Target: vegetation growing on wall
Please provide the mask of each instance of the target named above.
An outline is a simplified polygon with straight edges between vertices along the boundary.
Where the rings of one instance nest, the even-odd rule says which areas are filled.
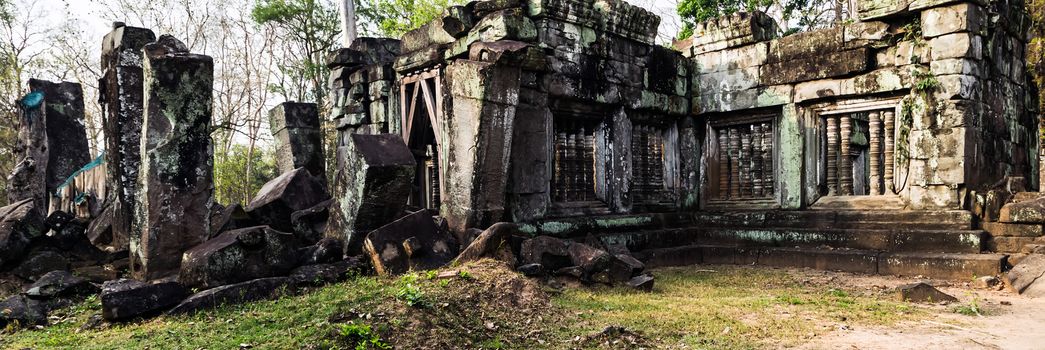
[[[685,24],[678,36],[680,40],[692,36],[694,25],[716,17],[742,12],[760,11],[766,13],[776,20],[779,27],[780,35],[784,36],[800,32],[828,27],[845,22],[854,17],[851,10],[852,6],[850,0],[681,0],[678,5],[678,13]]]

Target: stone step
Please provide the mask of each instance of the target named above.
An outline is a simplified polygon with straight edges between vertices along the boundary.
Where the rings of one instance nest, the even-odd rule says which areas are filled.
[[[884,229],[893,228],[899,225],[909,229],[948,230],[967,230],[975,228],[975,219],[971,212],[958,210],[940,211],[907,211],[903,210],[891,211],[835,210],[808,210],[806,211],[759,211],[737,212],[706,212],[694,214],[693,221],[696,225],[722,227],[778,227],[856,229]]]
[[[658,213],[615,215],[590,215],[548,219],[522,224],[523,232],[535,235],[548,235],[565,238],[585,236],[591,234],[637,230],[676,228],[696,226],[705,227],[758,227],[849,229],[892,229],[898,227],[921,230],[970,230],[975,228],[976,222],[971,212],[958,210],[937,211],[883,210],[874,211],[862,210],[822,210],[788,211],[772,210],[768,211],[746,211],[677,213]]]
[[[678,247],[651,249],[635,253],[636,257],[646,263],[648,267],[679,266],[698,264],[725,264],[807,268],[858,273],[907,276],[911,277],[920,276],[931,278],[957,280],[970,280],[978,276],[997,275],[1001,273],[1007,256],[999,254],[951,254],[929,253],[888,253],[869,250],[826,249],[771,247],[747,247],[723,245],[687,245]]]
[[[601,234],[597,236],[606,244],[623,244],[633,251],[674,247],[695,244],[709,244],[754,247],[786,247],[851,249],[898,252],[978,253],[983,251],[988,237],[985,232],[976,230],[887,230],[883,229],[869,230],[840,229],[788,228],[734,228],[692,227],[687,228],[621,232]]]

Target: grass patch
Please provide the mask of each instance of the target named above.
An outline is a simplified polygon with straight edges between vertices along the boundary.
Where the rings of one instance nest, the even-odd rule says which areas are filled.
[[[807,337],[834,329],[830,324],[889,325],[899,321],[918,318],[925,314],[903,303],[889,302],[843,290],[824,287],[804,287],[785,271],[736,267],[716,267],[718,272],[685,268],[655,270],[657,281],[653,294],[619,288],[568,289],[550,298],[536,282],[500,267],[487,263],[454,267],[461,270],[454,278],[438,279],[431,273],[408,274],[397,278],[362,277],[277,300],[225,307],[197,315],[160,317],[151,320],[112,325],[107,328],[80,331],[80,326],[101,309],[96,297],[55,313],[59,319],[46,329],[0,334],[0,348],[67,349],[113,349],[136,348],[163,349],[234,349],[245,343],[256,349],[361,349],[410,348],[471,349],[618,348],[622,347],[585,339],[611,325],[622,326],[638,335],[643,346],[736,349],[760,348],[766,344],[795,345]]]
[[[797,345],[802,339],[825,332],[824,324],[838,323],[868,325],[891,325],[902,320],[915,318],[920,314],[907,304],[879,300],[872,297],[854,296],[844,290],[803,287],[784,271],[735,267],[716,267],[717,272],[700,271],[690,268],[675,268],[656,271],[657,280],[654,293],[643,293],[617,288],[590,290],[569,290],[554,298],[555,305],[577,312],[578,320],[561,329],[564,333],[589,334],[610,325],[620,325],[638,332],[664,346],[675,347],[683,345],[694,348],[737,349],[761,348],[767,342],[784,345]]]

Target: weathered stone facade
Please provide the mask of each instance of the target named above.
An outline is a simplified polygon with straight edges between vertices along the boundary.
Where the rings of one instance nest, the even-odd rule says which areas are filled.
[[[747,123],[733,128],[726,124],[751,116],[764,115],[762,126],[774,127],[773,147],[762,152],[775,163],[761,168],[774,173],[775,194],[763,196],[766,206],[793,209],[822,205],[850,208],[968,209],[973,199],[1006,177],[1020,177],[1037,184],[1035,103],[1030,103],[1029,82],[1022,57],[1027,35],[1025,13],[1019,4],[992,0],[990,9],[974,2],[865,1],[861,3],[860,22],[774,39],[773,23],[761,14],[741,14],[700,24],[693,38],[675,44],[694,61],[694,114],[700,117],[710,138],[725,130],[721,140],[706,142],[703,154],[713,164],[747,159],[759,163],[758,151],[753,157],[743,153],[760,142],[748,138]],[[739,174],[723,174],[707,168],[702,177],[705,205],[758,197],[751,194],[742,166]],[[740,183],[740,189],[719,185],[728,184]]]
[[[875,273],[922,273],[943,276],[1002,271],[1005,255],[987,254],[999,243],[977,226],[1009,198],[995,195],[1002,186],[1009,192],[1037,186],[1036,98],[1026,72],[1027,18],[1021,1],[858,1],[858,19],[835,27],[781,37],[777,24],[764,13],[743,13],[699,23],[692,38],[675,42],[672,50],[653,44],[659,18],[642,9],[617,0],[490,0],[449,8],[440,18],[402,36],[396,55],[364,59],[362,51],[342,50],[334,61],[333,89],[356,92],[340,95],[333,118],[338,121],[342,148],[351,133],[392,133],[402,138],[415,158],[415,174],[408,205],[438,210],[458,235],[500,221],[520,222],[523,233],[565,236],[599,235],[601,242],[649,251],[642,258],[657,263],[762,261],[783,266],[814,266]],[[372,94],[365,84],[344,84],[344,74],[380,71],[381,94]],[[382,106],[380,118],[364,107],[379,97]],[[339,201],[358,201],[358,193],[336,191]],[[812,247],[854,249],[841,253]],[[366,46],[370,39],[360,39],[354,46]],[[862,226],[865,238],[855,238]]]

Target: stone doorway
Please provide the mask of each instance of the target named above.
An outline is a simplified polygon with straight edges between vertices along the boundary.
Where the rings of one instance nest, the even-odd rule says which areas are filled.
[[[441,159],[442,131],[440,124],[443,98],[440,71],[439,67],[407,75],[400,81],[400,96],[402,116],[402,136],[413,154],[417,165],[413,189],[408,203],[414,206],[439,210],[441,202],[441,198],[445,198],[442,173],[440,170],[443,163]]]

